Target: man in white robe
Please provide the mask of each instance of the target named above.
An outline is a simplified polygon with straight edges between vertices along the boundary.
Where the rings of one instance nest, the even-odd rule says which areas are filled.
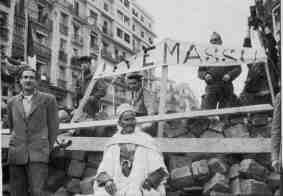
[[[117,111],[119,117],[118,124],[118,131],[110,140],[106,145],[102,161],[98,169],[96,179],[94,185],[94,196],[107,196],[111,195],[116,196],[166,196],[164,183],[168,175],[166,167],[164,163],[163,157],[156,144],[154,138],[143,132],[136,125],[136,118],[134,108],[127,104],[122,104]]]

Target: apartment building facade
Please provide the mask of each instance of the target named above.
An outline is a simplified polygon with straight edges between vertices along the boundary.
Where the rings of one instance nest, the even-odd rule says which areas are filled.
[[[85,56],[91,57],[93,66],[90,70],[94,70],[99,65],[104,65],[107,69],[111,69],[122,60],[131,56],[138,52],[142,51],[142,47],[146,48],[152,45],[153,41],[156,36],[153,31],[154,22],[151,16],[133,0],[62,0],[58,1],[44,0],[10,0],[10,9],[15,9],[7,12],[9,16],[9,26],[12,33],[8,34],[9,38],[7,44],[10,48],[6,55],[24,60],[26,47],[27,15],[31,19],[33,28],[34,48],[36,59],[36,67],[48,91],[55,94],[60,105],[64,105],[71,109],[77,105],[77,85],[85,68],[76,60],[80,57]],[[124,82],[120,79],[113,81],[108,78],[109,86],[107,92],[107,96],[103,98],[102,107],[109,113],[114,112],[116,108],[112,106],[125,101],[128,94]],[[146,78],[150,77],[152,72],[145,73]],[[136,11],[140,17],[137,18]],[[26,12],[21,12],[22,8]]]

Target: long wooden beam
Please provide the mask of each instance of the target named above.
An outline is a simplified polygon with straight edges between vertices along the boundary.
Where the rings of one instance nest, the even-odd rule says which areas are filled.
[[[160,145],[160,149],[162,152],[175,153],[270,153],[270,139],[262,138],[200,138],[155,138]],[[72,145],[67,148],[67,150],[95,151],[103,151],[105,145],[109,138],[101,137],[74,137],[64,136],[59,139],[72,140]],[[9,135],[2,135],[2,148],[8,148],[8,145],[10,137]]]
[[[178,119],[191,118],[203,117],[219,115],[233,114],[246,113],[252,113],[269,111],[273,110],[273,107],[269,104],[259,104],[261,105],[245,106],[220,109],[206,110],[193,111],[181,113],[166,114],[158,115],[147,116],[141,117],[137,117],[137,123],[143,123],[152,122],[165,121]],[[107,120],[93,121],[74,123],[61,123],[59,129],[61,130],[65,130],[81,128],[94,127],[114,126],[117,124],[117,120],[113,119],[111,120]],[[9,129],[4,129],[3,128],[2,133],[9,133]]]

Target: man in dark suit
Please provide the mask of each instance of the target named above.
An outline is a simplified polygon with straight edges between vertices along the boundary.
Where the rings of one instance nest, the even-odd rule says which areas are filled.
[[[205,81],[207,85],[205,90],[205,94],[202,99],[202,109],[215,109],[219,104],[219,108],[232,107],[236,105],[236,95],[234,95],[233,85],[232,83],[240,74],[242,70],[240,65],[233,66],[225,66],[209,67],[203,66],[199,67],[198,72],[198,76],[200,79]],[[211,35],[210,43],[214,45],[222,45],[222,40],[220,34],[213,32],[212,37]]]
[[[56,98],[52,95],[40,92],[36,88],[36,71],[29,67],[26,68],[24,68],[20,76],[20,83],[22,87],[22,92],[18,95],[13,97],[9,100],[7,105],[8,121],[8,125],[11,131],[11,137],[9,145],[8,160],[10,168],[10,184],[11,196],[28,196],[26,195],[38,196],[43,195],[43,187],[48,174],[48,167],[49,155],[53,148],[54,143],[56,139],[59,122],[58,117]]]

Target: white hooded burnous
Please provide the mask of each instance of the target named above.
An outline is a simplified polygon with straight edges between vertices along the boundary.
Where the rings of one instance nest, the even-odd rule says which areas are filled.
[[[94,184],[94,196],[107,196],[111,195],[116,196],[166,196],[164,183],[168,175],[168,173],[163,158],[162,154],[159,150],[154,138],[143,132],[141,130],[136,124],[136,120],[133,107],[127,104],[121,104],[117,110],[119,118],[118,123],[118,131],[110,140],[105,147],[103,158],[98,169],[95,183]]]

